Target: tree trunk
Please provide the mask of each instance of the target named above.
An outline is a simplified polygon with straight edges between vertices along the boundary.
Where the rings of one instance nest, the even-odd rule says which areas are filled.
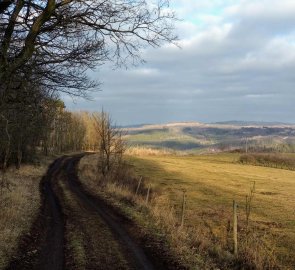
[[[21,148],[21,144],[19,141],[17,151],[17,155],[16,168],[19,169],[20,169],[21,166],[23,153]]]

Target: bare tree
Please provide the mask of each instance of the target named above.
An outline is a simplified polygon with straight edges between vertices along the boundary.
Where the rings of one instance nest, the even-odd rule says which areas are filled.
[[[99,143],[98,135],[96,131],[95,123],[96,123],[94,119],[95,119],[91,113],[87,112],[83,111],[85,112],[80,112],[80,116],[86,128],[86,130],[83,142],[83,150],[92,151],[94,151],[98,149],[98,141]]]
[[[110,117],[106,112],[102,111],[100,114],[96,113],[93,114],[93,118],[95,123],[95,128],[98,135],[99,143],[98,151],[99,157],[99,167],[101,172],[103,176],[106,176],[110,171],[114,169],[120,165],[122,161],[122,157],[125,150],[125,144],[122,138],[122,131],[118,128],[114,126]]]
[[[0,118],[5,122],[4,127],[6,138],[6,142],[1,144],[0,146],[4,147],[5,148],[1,150],[0,155],[0,159],[2,159],[2,166],[3,172],[6,170],[10,153],[11,136],[9,132],[9,122],[7,118],[2,114],[0,114]],[[1,155],[2,153],[2,157]],[[2,139],[3,141],[3,138]]]
[[[82,96],[85,90],[95,86],[94,82],[88,79],[86,72],[89,68],[94,68],[105,61],[113,61],[116,65],[120,65],[140,60],[140,50],[144,45],[158,46],[163,42],[173,42],[177,39],[173,34],[173,23],[175,16],[173,12],[168,11],[169,1],[163,0],[157,0],[155,4],[145,0],[91,0],[87,1],[75,0],[48,0],[44,1],[34,0],[18,0],[14,1],[0,1],[0,81],[2,82],[8,79],[17,71],[21,73],[28,70],[37,77],[42,77],[42,81],[50,87],[59,87],[62,91]]]
[[[43,140],[46,152],[51,141],[50,130],[52,126],[51,117],[54,110],[54,102],[45,102],[49,100],[55,100],[54,93],[64,92],[72,95],[88,97],[87,91],[96,88],[98,84],[87,76],[87,70],[93,69],[107,61],[111,61],[117,66],[140,62],[140,50],[146,46],[158,46],[165,42],[175,42],[176,38],[173,33],[174,13],[169,10],[169,1],[163,0],[155,0],[154,5],[148,0],[90,0],[86,1],[78,0],[0,0],[0,114],[4,116],[6,120],[0,119],[1,128],[6,126],[10,135],[10,160],[14,160],[18,167],[23,160],[28,160],[39,142]],[[80,141],[74,147],[79,148],[84,129],[82,124],[71,116],[64,114],[67,124],[58,124],[54,139],[60,150],[72,148],[75,142]],[[0,129],[0,158],[7,156],[5,151],[7,135],[4,129]],[[79,126],[79,137],[74,138],[70,130],[74,125]],[[45,106],[53,104],[51,110]]]

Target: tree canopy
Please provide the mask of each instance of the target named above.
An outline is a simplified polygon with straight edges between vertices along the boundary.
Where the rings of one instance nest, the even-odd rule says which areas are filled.
[[[168,10],[169,1],[158,0],[154,1],[138,0],[49,0],[45,1],[35,0],[23,0],[9,1],[1,0],[0,5],[0,82],[9,81],[14,74],[20,74],[48,88],[63,91],[73,95],[84,95],[85,91],[97,85],[87,77],[86,70],[95,68],[106,61],[111,61],[118,65],[137,62],[140,58],[140,49],[147,45],[158,46],[164,42],[173,42],[177,39],[173,33],[174,13]]]
[[[0,0],[0,165],[4,170],[10,164],[15,163],[19,168],[21,161],[30,161],[38,149],[43,149],[45,153],[54,151],[58,152],[81,149],[86,145],[90,148],[96,148],[96,142],[90,139],[93,133],[94,128],[85,128],[85,123],[92,123],[86,113],[81,116],[70,113],[64,110],[64,105],[59,99],[59,93],[63,92],[76,96],[87,97],[87,91],[96,88],[98,82],[92,80],[86,75],[89,70],[94,69],[107,61],[111,61],[117,66],[136,63],[141,60],[140,53],[145,46],[160,46],[163,42],[176,42],[176,37],[173,33],[173,26],[176,16],[169,10],[169,1],[164,0],[12,0]]]

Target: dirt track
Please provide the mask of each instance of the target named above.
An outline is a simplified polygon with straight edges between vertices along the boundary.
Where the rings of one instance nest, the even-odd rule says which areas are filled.
[[[42,181],[41,189],[43,196],[43,205],[40,213],[32,228],[31,233],[23,238],[20,244],[19,255],[15,260],[11,262],[9,269],[38,269],[42,270],[81,269],[158,269],[147,256],[136,240],[133,239],[125,228],[126,219],[100,199],[92,196],[85,191],[80,184],[76,171],[76,166],[81,156],[65,157],[59,158],[50,166],[46,175]],[[74,237],[75,246],[71,245],[71,237]],[[76,236],[81,238],[76,240]]]

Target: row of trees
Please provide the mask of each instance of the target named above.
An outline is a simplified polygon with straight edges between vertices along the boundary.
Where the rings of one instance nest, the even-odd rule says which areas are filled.
[[[23,115],[14,115],[13,122],[2,114],[0,119],[1,129],[0,137],[1,141],[0,162],[0,166],[3,170],[14,163],[18,169],[22,162],[32,162],[40,154],[57,154],[72,151],[95,151],[99,153],[101,171],[104,176],[111,170],[112,164],[120,162],[124,151],[124,143],[121,130],[114,126],[110,117],[107,113],[103,111],[99,113],[77,112],[70,112],[66,110],[63,102],[59,100],[48,99],[43,101],[44,103],[42,107],[25,106]]]

